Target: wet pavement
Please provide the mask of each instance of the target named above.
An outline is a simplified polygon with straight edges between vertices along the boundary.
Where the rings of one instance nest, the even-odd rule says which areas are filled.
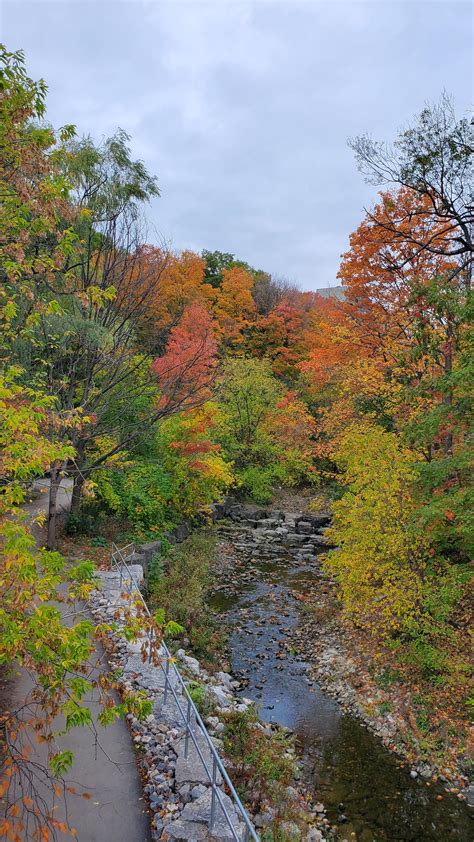
[[[96,720],[100,708],[95,696],[91,696],[85,702],[92,711],[94,730],[77,728],[58,738],[59,749],[71,749],[74,755],[74,763],[67,782],[76,789],[77,795],[69,794],[66,803],[60,798],[55,798],[50,788],[39,784],[39,798],[51,809],[53,803],[57,804],[54,814],[59,821],[67,819],[71,827],[76,829],[78,842],[150,842],[150,825],[130,734],[124,720],[120,719],[104,729]],[[16,710],[31,698],[33,684],[26,672],[8,671],[4,668],[0,673],[0,710]],[[45,510],[47,493],[41,494],[23,507],[31,518]],[[32,740],[30,762],[44,765],[45,753],[36,741]],[[60,505],[67,509],[70,493],[67,481],[62,481],[65,487],[61,490]],[[25,842],[32,838],[31,821],[23,836]],[[57,831],[58,842],[72,839],[70,835]],[[40,543],[43,534],[37,526],[34,533]],[[102,650],[97,647],[96,654],[98,662],[103,658]],[[47,486],[47,481],[40,481],[40,488]],[[58,722],[58,731],[62,726]]]

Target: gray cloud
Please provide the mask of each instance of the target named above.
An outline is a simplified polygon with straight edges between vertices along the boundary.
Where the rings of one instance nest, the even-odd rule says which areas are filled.
[[[345,142],[348,136],[367,131],[388,140],[429,100],[435,100],[444,88],[454,95],[460,114],[471,105],[471,4],[462,2],[279,2],[106,2],[27,2],[3,0],[2,39],[10,49],[25,48],[30,74],[44,77],[49,84],[48,115],[54,125],[75,122],[79,130],[99,138],[120,125],[132,135],[133,150],[158,177],[163,196],[148,209],[151,224],[178,248],[215,249],[233,252],[251,264],[298,282],[305,290],[335,284],[340,255],[347,247],[348,236],[361,219],[363,206],[373,202],[376,190],[364,184]]]

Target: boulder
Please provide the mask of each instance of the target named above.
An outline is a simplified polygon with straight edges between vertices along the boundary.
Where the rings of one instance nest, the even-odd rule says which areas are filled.
[[[189,740],[188,749],[188,758],[185,757],[185,738],[183,737],[174,743],[174,748],[177,754],[177,759],[175,773],[175,777],[177,785],[188,783],[192,785],[192,796],[194,792],[195,784],[208,785],[210,780],[200,756],[192,739]],[[207,767],[211,772],[212,768],[212,759],[211,750],[207,741],[200,731],[196,731],[195,735],[199,750],[204,758]],[[217,784],[222,783],[222,778],[219,771],[217,771]]]
[[[201,842],[201,840],[209,840],[207,829],[204,825],[198,825],[194,822],[188,822],[181,819],[176,820],[165,825],[163,831],[166,835],[164,838],[171,842]]]
[[[310,522],[314,530],[329,525],[331,520],[331,516],[327,513],[311,514],[308,513],[298,517],[294,520],[297,526],[300,521]]]
[[[188,803],[184,808],[181,817],[182,821],[202,824],[207,827],[209,822],[211,813],[212,792],[209,788],[200,798],[193,802]],[[234,839],[234,836],[219,801],[216,798],[215,813],[215,820],[212,832],[209,832],[209,839],[220,840]],[[221,791],[220,793],[221,799],[231,823],[237,834],[240,829],[240,824],[235,807],[230,797]]]

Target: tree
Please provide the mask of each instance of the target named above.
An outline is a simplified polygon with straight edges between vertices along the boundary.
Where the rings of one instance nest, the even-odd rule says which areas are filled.
[[[89,495],[84,502],[84,514],[96,523],[100,522],[100,517],[105,511],[128,521],[137,539],[145,540],[182,521],[183,517],[191,520],[202,519],[203,514],[209,513],[212,503],[217,501],[233,480],[231,468],[213,434],[218,420],[218,408],[210,401],[203,405],[173,414],[152,429],[146,438],[141,439],[127,452],[120,452],[106,470],[100,469],[94,472]]]
[[[50,464],[74,456],[70,445],[52,441],[44,434],[54,417],[54,400],[32,389],[25,389],[18,380],[18,373],[11,369],[8,375],[0,377],[0,441],[2,476],[0,503],[2,553],[0,559],[0,664],[4,672],[14,665],[27,673],[31,680],[31,690],[16,709],[6,699],[0,715],[0,795],[2,802],[1,834],[10,839],[27,838],[37,842],[55,837],[56,831],[69,831],[68,825],[57,817],[53,801],[48,807],[45,791],[66,797],[67,791],[64,779],[74,760],[71,750],[57,748],[58,716],[66,732],[77,726],[93,726],[90,709],[84,705],[84,697],[93,690],[99,693],[99,720],[105,723],[115,716],[130,710],[146,715],[150,708],[132,695],[117,706],[112,696],[113,678],[103,671],[99,681],[91,678],[98,656],[94,651],[93,638],[102,632],[74,610],[75,601],[86,599],[93,587],[93,566],[89,561],[69,564],[57,553],[37,548],[35,540],[22,521],[21,507],[29,482]],[[36,740],[45,747],[45,762],[40,760],[31,752]],[[60,604],[67,606],[73,620],[65,623],[60,610]],[[158,641],[161,636],[160,627],[153,625]],[[139,624],[135,623],[134,636],[138,635]]]
[[[41,120],[45,112],[46,85],[43,81],[35,82],[27,76],[23,52],[10,53],[0,44],[0,276],[2,283],[0,294],[1,343],[2,355],[7,364],[11,356],[11,343],[19,333],[30,331],[37,323],[40,313],[49,309],[52,303],[38,299],[36,292],[37,284],[54,284],[71,248],[74,237],[71,226],[74,216],[68,201],[67,186],[59,169],[54,149],[58,139],[64,141],[73,134],[73,127],[65,127],[58,136],[49,128],[37,125],[33,121]]]
[[[277,483],[290,486],[313,478],[313,454],[312,437],[314,433],[313,421],[302,402],[292,393],[287,393],[277,379],[273,375],[268,361],[248,358],[227,359],[217,386],[217,396],[220,409],[220,422],[218,428],[218,438],[222,445],[224,454],[234,465],[237,478],[244,491],[259,502],[266,503],[273,498],[273,486]]]
[[[343,470],[347,490],[343,498],[333,505],[334,516],[330,536],[338,548],[328,555],[328,567],[336,577],[346,611],[356,623],[383,638],[407,626],[420,610],[422,582],[427,548],[423,535],[412,528],[415,505],[413,487],[416,477],[413,454],[401,445],[396,436],[368,423],[345,430],[335,458]]]
[[[217,289],[221,286],[223,278],[223,271],[232,267],[236,264],[235,258],[233,254],[216,251],[203,250],[201,256],[205,263],[204,279],[206,283]]]
[[[417,251],[458,260],[457,273],[463,275],[469,287],[472,273],[474,216],[473,189],[473,170],[474,136],[472,125],[466,117],[457,121],[452,102],[445,93],[438,103],[424,108],[415,124],[401,133],[392,146],[377,142],[365,135],[351,140],[350,145],[354,151],[360,168],[370,183],[398,185],[412,191],[420,201],[408,212],[401,207],[399,215],[391,220],[388,229],[400,239],[411,244]],[[422,223],[426,220],[435,223],[432,237],[422,238],[417,237],[418,226],[406,225],[414,219]],[[380,219],[380,228],[387,227],[387,222]],[[379,223],[376,212],[372,218]]]
[[[179,254],[170,254],[146,245],[141,251],[140,261],[145,261],[148,265],[145,272],[153,271],[151,263],[158,263],[157,282],[154,294],[150,298],[147,312],[143,317],[143,321],[146,326],[146,335],[158,351],[162,351],[171,329],[178,323],[187,307],[195,302],[210,304],[216,296],[213,287],[205,281],[205,260],[194,252],[186,250]],[[165,263],[162,270],[159,269],[161,262]]]
[[[218,386],[218,397],[223,415],[222,424],[222,439],[225,450],[233,462],[238,466],[266,461],[265,450],[268,446],[268,439],[264,429],[264,422],[269,409],[275,406],[281,394],[280,386],[273,376],[267,361],[240,358],[226,361]]]
[[[72,473],[74,481],[71,509],[77,513],[84,485],[96,467],[104,464],[160,419],[173,411],[172,374],[168,374],[166,407],[159,405],[157,379],[152,367],[156,354],[153,344],[144,342],[143,325],[150,317],[169,269],[167,255],[160,250],[159,257],[141,245],[141,205],[157,192],[156,183],[141,163],[132,160],[125,133],[119,132],[96,149],[89,138],[65,145],[58,160],[71,181],[71,196],[80,211],[75,230],[74,245],[61,272],[55,276],[54,285],[38,281],[34,291],[35,299],[49,301],[49,306],[41,310],[32,329],[13,343],[15,356],[25,369],[24,378],[35,383],[56,400],[57,416],[53,432],[55,439],[72,445],[75,453],[73,466],[69,459],[50,464],[51,477],[48,525],[48,547],[55,545],[58,488],[64,473]],[[184,370],[176,368],[176,409],[180,408],[184,399]],[[186,254],[180,262],[185,274],[192,255]],[[198,274],[202,277],[202,261],[196,257]],[[197,356],[202,350],[198,340],[193,348]],[[188,348],[187,365],[191,365],[192,350]],[[109,446],[96,448],[97,439]]]
[[[277,306],[281,304],[289,290],[296,291],[286,280],[272,277],[271,275],[263,271],[255,272],[255,278],[252,293],[258,315],[268,316]]]
[[[224,345],[230,347],[238,347],[243,341],[243,332],[255,315],[255,305],[252,296],[252,290],[254,279],[251,273],[243,268],[235,266],[223,271],[223,278],[214,309],[216,319],[219,325]]]
[[[247,333],[246,346],[249,352],[259,357],[265,357],[271,360],[274,373],[288,383],[293,383],[300,377],[299,365],[307,354],[307,333],[311,319],[311,304],[302,296],[298,294],[289,299],[285,296],[268,315],[263,315],[254,322]]]
[[[152,369],[160,384],[161,396],[159,405],[162,416],[176,410],[201,405],[209,396],[213,373],[217,364],[217,345],[214,335],[212,321],[207,309],[201,303],[193,303],[185,310],[179,324],[171,331],[164,355],[154,361]]]
[[[381,194],[379,201],[350,238],[350,250],[344,254],[338,276],[344,285],[345,301],[339,308],[346,312],[361,340],[371,354],[381,349],[389,361],[396,359],[399,349],[413,344],[413,325],[422,304],[414,298],[415,287],[419,291],[435,277],[450,278],[457,268],[457,263],[442,254],[446,239],[444,225],[430,215],[419,215],[416,210],[426,205],[426,198],[420,199],[413,191],[403,188],[397,192]],[[419,249],[418,244],[430,242],[436,246],[439,253]]]

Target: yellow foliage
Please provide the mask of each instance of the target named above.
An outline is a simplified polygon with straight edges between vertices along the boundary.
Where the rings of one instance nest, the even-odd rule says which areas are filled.
[[[411,490],[415,475],[413,454],[399,445],[396,435],[368,423],[350,428],[341,436],[336,455],[337,462],[344,471],[348,490],[344,497],[334,504],[334,521],[329,535],[338,549],[329,553],[327,566],[336,577],[346,612],[360,625],[383,637],[401,628],[419,612],[426,547],[422,536],[416,534],[411,526],[415,505]]]

